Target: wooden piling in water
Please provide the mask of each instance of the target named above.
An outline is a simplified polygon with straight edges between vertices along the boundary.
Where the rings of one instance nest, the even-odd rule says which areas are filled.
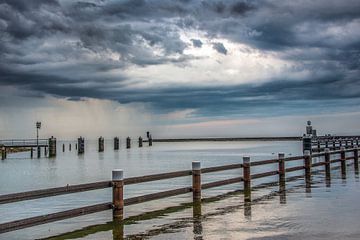
[[[278,167],[279,177],[279,181],[283,181],[285,178],[285,162],[284,157],[285,159],[285,154],[283,153],[278,153],[278,159],[279,163]]]
[[[98,142],[98,151],[100,152],[104,152],[104,138],[103,137],[99,137]]]
[[[138,145],[139,147],[143,147],[143,140],[141,136],[138,138]]]
[[[357,144],[354,148],[353,154],[354,158],[354,164],[357,169],[358,166],[358,156],[359,158],[358,153],[358,146]]]
[[[309,193],[311,192],[311,171],[312,159],[311,152],[307,150],[307,151],[304,152],[304,162],[305,176],[305,180],[306,192]]]
[[[244,189],[244,201],[251,201],[251,179],[250,162],[250,157],[248,156],[244,156],[243,159],[243,171]]]
[[[1,159],[4,160],[6,159],[6,149],[3,145],[1,148]]]
[[[65,152],[65,144],[63,144],[62,147],[62,151]]]
[[[120,138],[116,137],[114,139],[114,150],[119,150],[119,139]]]
[[[50,137],[48,141],[49,145],[49,157],[55,157],[56,155],[56,137],[55,139],[52,135],[51,139]]]
[[[69,151],[71,151],[71,147],[72,147],[70,142],[69,145]]]
[[[126,140],[126,148],[129,149],[131,148],[131,141],[130,137],[127,137]]]
[[[33,158],[33,147],[31,147],[30,150],[30,157]]]
[[[152,146],[153,142],[152,136],[150,135],[149,134],[148,142],[149,146]]]
[[[45,145],[44,150],[44,155],[46,158],[47,154],[47,147]]]
[[[80,136],[78,139],[78,154],[83,154],[85,150],[84,138]]]
[[[194,202],[198,202],[201,201],[201,163],[198,161],[193,161],[192,164],[192,184],[193,200]]]
[[[39,145],[37,148],[37,158],[40,158],[41,156],[41,148]]]
[[[112,178],[113,198],[113,218],[116,219],[122,220],[123,218],[124,199],[123,198],[123,185],[124,187],[123,178],[123,170],[121,169],[114,169],[112,172]]]
[[[340,150],[340,155],[341,169],[341,173],[343,178],[345,177],[346,173],[346,158],[345,147],[341,147]]]

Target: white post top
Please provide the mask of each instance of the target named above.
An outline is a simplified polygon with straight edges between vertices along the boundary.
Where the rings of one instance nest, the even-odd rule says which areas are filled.
[[[310,156],[311,154],[310,150],[305,150],[304,152],[304,156]]]
[[[278,154],[278,158],[281,159],[285,158],[285,153],[281,152],[279,153]]]
[[[250,156],[244,156],[243,159],[243,163],[245,164],[249,164],[250,162]]]
[[[201,170],[201,162],[199,161],[193,161],[192,164],[192,170]]]
[[[330,149],[329,148],[325,148],[324,152],[325,150],[325,153],[330,153]]]
[[[341,148],[340,146],[340,151],[345,151],[345,147],[343,145]]]
[[[112,180],[115,181],[119,181],[123,180],[123,170],[121,169],[116,169],[112,170]]]

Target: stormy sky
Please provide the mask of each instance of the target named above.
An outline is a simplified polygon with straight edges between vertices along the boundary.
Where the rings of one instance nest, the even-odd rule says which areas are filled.
[[[41,120],[44,126],[43,134],[64,137],[133,134],[139,134],[151,129],[158,136],[223,136],[298,135],[302,133],[305,120],[312,119],[317,128],[325,133],[344,134],[360,133],[358,120],[360,115],[360,1],[318,0],[291,1],[257,0],[252,1],[220,0],[197,1],[193,0],[121,0],[113,1],[101,0],[85,1],[63,0],[0,0],[0,135],[6,137],[20,137],[33,135],[34,121]]]

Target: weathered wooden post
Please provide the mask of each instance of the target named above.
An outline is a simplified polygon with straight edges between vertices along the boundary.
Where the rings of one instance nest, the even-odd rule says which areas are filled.
[[[98,150],[99,152],[103,152],[104,150],[104,138],[103,137],[99,137],[98,142]]]
[[[50,137],[48,141],[49,145],[49,157],[55,157],[56,155],[56,137],[55,139],[52,135],[51,139]]]
[[[340,154],[341,170],[342,178],[346,178],[346,158],[345,147],[341,147],[340,150]]]
[[[131,148],[131,139],[132,138],[128,137],[126,139],[126,148],[129,149]]]
[[[116,219],[122,220],[123,218],[123,210],[124,206],[123,193],[123,170],[121,169],[114,169],[112,172],[112,176],[113,196],[113,218]]]
[[[3,145],[1,148],[1,159],[4,160],[6,159],[6,149]]]
[[[40,158],[41,156],[41,148],[39,145],[37,148],[37,158]]]
[[[359,140],[360,139],[356,138],[356,146],[359,146]]]
[[[303,139],[303,153],[308,150],[309,151],[311,152],[312,150],[312,141],[311,137],[307,136],[304,136]]]
[[[325,143],[325,148],[328,148],[329,146],[328,140],[326,140]]]
[[[358,158],[358,145],[355,145],[354,148],[353,152],[354,160],[354,166],[355,172],[358,172],[359,171]]]
[[[62,151],[65,152],[65,144],[63,144],[62,147]]]
[[[354,139],[351,139],[351,143],[349,144],[351,144],[351,148],[354,148]]]
[[[333,143],[333,150],[336,150],[336,140],[334,138]]]
[[[119,139],[120,138],[116,137],[114,139],[114,150],[119,150]]]
[[[304,160],[305,178],[306,191],[307,193],[311,192],[311,169],[312,161],[311,152],[307,150],[307,151],[304,152]]]
[[[279,177],[279,181],[284,181],[285,179],[285,162],[284,157],[285,159],[285,154],[283,153],[278,153],[278,159],[279,163],[278,167]]]
[[[69,143],[69,151],[71,151],[71,143]]]
[[[140,136],[138,140],[138,144],[140,148],[141,147],[143,146],[143,140],[141,136]]]
[[[78,154],[83,154],[85,149],[84,139],[83,137],[79,137],[78,140]]]
[[[243,159],[243,171],[244,189],[244,201],[251,201],[251,181],[250,164],[250,157],[248,156],[244,156]]]
[[[324,160],[325,162],[325,175],[326,183],[326,187],[330,187],[331,185],[331,174],[330,157],[330,150],[329,148],[325,148]]]
[[[283,153],[278,153],[278,158],[279,164],[278,168],[279,176],[279,188],[280,200],[280,204],[286,204],[286,189],[285,172],[285,154]]]
[[[149,134],[148,142],[149,146],[152,146],[153,142],[152,136],[150,135]]]
[[[33,158],[33,147],[31,147],[30,150],[30,157]]]
[[[47,155],[47,146],[45,146],[44,149],[44,154],[46,158]]]
[[[342,139],[340,137],[339,142],[339,148],[343,147],[342,146]]]
[[[348,141],[348,139],[345,139],[345,147],[346,149],[349,148]]]
[[[75,147],[76,151],[78,148],[78,144],[76,142]]]
[[[320,152],[321,150],[321,143],[319,139],[317,142],[317,152]]]
[[[201,200],[201,163],[198,161],[193,161],[192,164],[192,183],[193,201],[196,202],[200,202]]]

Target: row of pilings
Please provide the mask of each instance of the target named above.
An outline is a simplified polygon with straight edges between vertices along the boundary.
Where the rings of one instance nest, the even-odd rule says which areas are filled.
[[[85,141],[84,137],[79,137],[76,144],[75,145],[75,149],[77,150],[78,154],[83,154],[85,151]],[[105,141],[103,137],[102,136],[98,138],[98,152],[104,152],[105,146]],[[114,150],[119,150],[120,148],[120,138],[118,137],[114,137],[113,142],[113,146]],[[126,137],[126,149],[130,149],[132,146],[132,141],[130,137]],[[144,146],[144,142],[142,137],[140,136],[137,141],[138,145],[140,148]],[[147,143],[148,141],[148,146],[152,146],[153,142],[153,140],[150,134],[150,138],[148,138]],[[65,152],[66,148],[66,144],[62,144],[62,151]],[[71,143],[67,146],[70,152],[72,147]],[[54,145],[52,145],[56,152],[56,139]],[[53,155],[51,156],[56,156],[56,153]],[[50,140],[49,142],[49,147],[50,145]],[[49,156],[50,158],[50,153]]]

